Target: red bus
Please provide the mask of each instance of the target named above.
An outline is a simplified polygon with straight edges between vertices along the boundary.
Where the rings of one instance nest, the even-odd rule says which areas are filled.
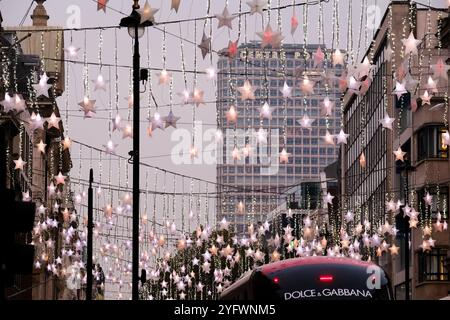
[[[317,256],[319,257],[306,257],[289,259],[267,264],[256,268],[248,272],[224,291],[220,296],[220,300],[269,300],[274,301],[319,300],[393,300],[393,296],[390,281],[385,271],[374,263],[341,257]]]

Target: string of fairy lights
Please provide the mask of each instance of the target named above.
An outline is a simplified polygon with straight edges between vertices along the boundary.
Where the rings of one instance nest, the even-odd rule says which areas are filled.
[[[423,108],[435,96],[443,95],[444,145],[450,144],[448,129],[448,87],[436,84],[443,76],[442,69],[450,68],[438,61],[433,65],[435,57],[442,57],[444,49],[440,41],[443,13],[437,12],[438,22],[433,26],[431,1],[427,2],[426,22],[423,39],[416,39],[416,2],[410,1],[399,34],[393,23],[393,4],[388,5],[386,41],[383,63],[390,63],[392,74],[384,73],[381,80],[383,119],[376,119],[377,127],[397,143],[398,149],[388,156],[389,161],[383,168],[374,168],[365,154],[371,132],[367,129],[369,105],[364,95],[382,68],[376,65],[375,39],[371,40],[366,28],[355,37],[353,19],[354,6],[348,1],[345,52],[340,49],[344,30],[340,18],[346,5],[343,0],[293,2],[283,5],[281,1],[239,1],[238,12],[229,14],[227,0],[222,14],[212,15],[211,0],[206,0],[206,15],[194,18],[156,22],[154,29],[161,33],[161,58],[151,49],[149,31],[146,44],[146,66],[149,76],[146,84],[147,132],[149,139],[159,139],[154,130],[176,129],[178,118],[174,113],[180,105],[192,105],[191,122],[178,123],[191,126],[188,154],[193,164],[204,151],[199,148],[196,125],[202,113],[197,110],[200,106],[215,104],[215,139],[222,156],[251,168],[247,160],[259,144],[267,143],[266,131],[270,133],[272,113],[270,79],[282,79],[283,104],[275,112],[281,116],[281,144],[276,156],[286,172],[284,182],[271,187],[245,180],[245,186],[208,180],[175,172],[147,163],[139,163],[145,169],[140,234],[140,266],[148,271],[149,280],[141,289],[142,299],[213,299],[248,269],[261,264],[299,256],[320,255],[338,255],[367,260],[382,256],[383,252],[397,255],[395,217],[403,204],[405,214],[410,216],[410,228],[420,228],[422,235],[421,249],[428,250],[435,245],[434,234],[447,228],[447,199],[443,194],[437,172],[429,176],[422,196],[414,183],[394,190],[392,179],[396,161],[403,161],[406,154],[401,148],[402,116],[409,110],[403,95],[407,92],[420,99]],[[14,170],[8,167],[9,175],[24,174],[28,185],[22,185],[23,201],[31,201],[30,190],[37,177],[48,177],[49,181],[38,209],[38,218],[33,233],[33,242],[37,247],[35,267],[57,276],[84,279],[81,255],[86,244],[87,210],[86,206],[87,168],[96,167],[94,212],[95,228],[94,261],[104,266],[108,298],[128,298],[131,287],[131,244],[132,200],[129,176],[129,160],[117,151],[117,133],[132,140],[131,113],[132,106],[131,67],[119,63],[118,26],[78,28],[29,29],[40,34],[40,70],[52,69],[53,83],[49,84],[46,72],[35,74],[27,79],[27,98],[18,94],[17,63],[17,45],[12,58],[2,50],[2,83],[6,92],[3,102],[3,112],[19,117],[19,146],[17,155],[6,149],[7,162],[14,161]],[[265,196],[268,207],[285,202],[288,194],[301,183],[288,184],[287,173],[293,154],[287,140],[297,132],[288,127],[288,110],[301,100],[302,117],[298,122],[301,129],[310,130],[315,119],[308,118],[312,111],[311,99],[320,97],[326,126],[324,144],[345,150],[349,134],[345,133],[345,97],[348,92],[360,97],[358,135],[349,139],[357,139],[359,171],[346,177],[364,177],[369,170],[385,172],[387,188],[379,191],[359,190],[339,194],[339,207],[332,202],[334,197],[327,191],[321,199],[312,199],[313,194],[306,192],[306,209],[298,212],[284,208],[265,213],[260,205],[257,213],[256,206]],[[302,61],[304,66],[313,61],[311,69],[318,72],[322,80],[317,81],[306,72],[289,71],[282,11],[292,9],[290,32],[294,41],[296,36],[302,38]],[[102,149],[69,137],[78,135],[71,121],[82,116],[89,127],[95,120],[108,121],[106,143]],[[249,46],[236,47],[248,43],[251,19],[261,23],[256,32],[262,52],[259,66],[249,58]],[[215,50],[214,18],[228,31],[229,45],[221,50]],[[78,76],[74,69],[80,65],[83,97],[78,109],[70,109]],[[128,86],[127,107],[122,108],[120,102],[121,72],[130,69]],[[325,8],[332,8],[331,50],[325,50]],[[88,33],[98,33],[97,62],[88,61]],[[168,52],[172,49],[168,36],[177,43],[180,52],[179,67],[169,67]],[[216,220],[215,208],[235,206],[234,221]],[[106,35],[114,34],[113,63],[105,63],[104,57]],[[363,200],[371,196],[386,199],[386,203],[377,203],[380,216],[374,216]],[[35,148],[49,163],[49,173],[41,171],[35,164]],[[34,130],[43,128],[45,122],[48,130],[59,131],[60,135],[50,142]],[[266,46],[277,52],[280,67],[272,68],[265,53]],[[367,23],[368,0],[360,2],[359,28]],[[153,21],[155,10],[147,1],[140,11],[143,18]],[[52,103],[50,118],[41,119],[42,102],[45,97]],[[65,158],[76,153],[74,145],[78,147],[77,167],[69,171]],[[336,109],[340,111],[340,134],[330,132]],[[249,228],[241,235],[237,229],[239,214],[243,214]],[[45,48],[46,33],[56,33],[55,48]],[[216,77],[222,73],[227,84],[227,94],[218,92],[219,84]],[[56,252],[55,240],[58,235],[58,220],[62,227],[63,245]],[[75,47],[72,33],[83,34],[84,48]],[[59,112],[56,97],[64,90],[64,115]],[[308,45],[317,30],[318,46],[311,51]],[[33,112],[30,119],[20,117],[27,104]],[[213,69],[217,58],[227,62],[222,70]],[[64,49],[62,40],[63,33],[69,33],[70,45]],[[257,108],[261,114],[257,124],[249,121]],[[257,139],[239,134],[240,128],[249,133],[256,131]],[[344,70],[339,79],[333,73],[339,64]],[[205,100],[204,93],[213,90],[213,100]],[[174,23],[179,25],[178,35],[169,29]],[[409,203],[402,203],[401,194],[409,194]],[[168,107],[168,114],[161,117],[159,108]],[[182,25],[192,28],[192,41]],[[288,217],[289,226],[283,226],[282,214]],[[367,54],[359,63],[361,51],[367,47]],[[107,96],[104,108],[95,106],[97,101],[102,102]],[[93,69],[98,70],[96,78],[89,80]],[[234,70],[236,64],[243,65],[243,72]],[[229,145],[232,140],[232,150],[225,150],[224,141]],[[239,28],[232,35],[234,18]],[[436,49],[434,43],[433,27],[437,30]],[[34,128],[28,139],[27,124]],[[126,110],[126,124],[119,113]],[[391,107],[399,100],[398,113]],[[230,137],[221,130],[232,128]],[[175,94],[181,98],[181,104],[175,103]],[[123,14],[108,4],[107,9]],[[312,11],[317,6],[317,22]],[[241,200],[237,203],[233,202],[237,193]],[[295,32],[301,20],[301,32]],[[152,65],[161,59],[161,67]],[[201,88],[204,79],[209,88]],[[324,218],[323,211],[328,213],[328,222]],[[251,83],[258,78],[258,87]],[[62,50],[70,57],[63,58]],[[82,49],[81,60],[76,59]],[[65,88],[59,88],[62,79]]]

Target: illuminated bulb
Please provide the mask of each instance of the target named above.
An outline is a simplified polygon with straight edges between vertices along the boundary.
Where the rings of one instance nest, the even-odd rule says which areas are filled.
[[[206,69],[207,74],[209,79],[213,79],[215,77],[216,73],[215,69],[213,68],[215,67],[210,67]]]
[[[71,145],[71,141],[69,137],[67,136],[66,136],[63,141],[63,146],[64,150],[69,149]]]
[[[198,150],[195,146],[191,146],[190,149],[190,155],[191,159],[198,157]]]
[[[241,200],[238,204],[238,209],[239,213],[242,213],[244,210],[244,205],[242,201]]]
[[[366,158],[364,152],[362,152],[359,158],[359,162],[361,167],[364,168],[366,167]]]
[[[165,85],[169,83],[170,77],[169,73],[165,69],[161,71],[159,77],[159,84],[161,85]]]

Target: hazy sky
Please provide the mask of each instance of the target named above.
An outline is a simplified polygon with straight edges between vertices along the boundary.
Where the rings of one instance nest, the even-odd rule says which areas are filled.
[[[70,124],[70,137],[100,147],[108,141],[108,121],[100,118],[108,118],[110,113],[107,109],[110,93],[98,91],[92,93],[94,85],[90,83],[92,98],[97,100],[97,119],[83,119],[77,104],[83,97],[82,65],[71,64],[68,69],[71,80],[69,116]],[[123,15],[109,8],[105,12],[97,10],[96,0],[47,0],[45,4],[49,17],[49,25],[66,27],[76,25],[78,14],[81,27],[117,25]],[[174,128],[156,132],[152,138],[147,138],[145,134],[146,124],[142,123],[141,129],[142,137],[141,154],[143,161],[175,171],[208,179],[215,180],[215,166],[200,164],[193,165],[174,165],[169,155],[175,143],[171,139]],[[185,37],[184,44],[187,70],[194,70],[193,54],[196,49],[198,59],[197,68],[202,71],[210,66],[210,58],[202,59],[199,49],[188,41],[200,42],[205,21],[197,21],[197,39],[194,40],[194,22],[167,24],[167,31]],[[160,8],[156,15],[157,22],[200,17],[205,16],[207,11],[207,0],[182,0],[178,13],[170,9],[171,0],[150,0],[151,7]],[[352,17],[354,44],[358,43],[358,37],[366,31],[369,40],[373,31],[366,27],[366,19],[377,21],[384,15],[388,1],[384,0],[366,0],[369,7],[363,17],[363,27],[360,26],[362,1],[352,0]],[[19,24],[32,1],[1,0],[0,4],[5,26],[15,26]],[[293,37],[290,33],[290,19],[293,13],[293,8],[282,9],[282,28],[285,43],[303,43],[303,35],[301,25],[304,21],[301,7],[296,7],[295,13],[301,23]],[[233,20],[233,30],[229,31],[225,28],[217,29],[217,20],[213,18],[213,50],[219,50],[227,46],[229,40],[236,40],[238,30],[238,18]],[[126,30],[117,30],[118,44],[118,65],[132,65],[132,43]],[[151,67],[162,67],[162,31],[151,28],[147,30],[150,41]],[[167,68],[181,69],[180,40],[172,35],[167,34]],[[119,68],[119,77],[120,113],[123,119],[127,117],[127,104],[126,99],[129,89],[130,70]],[[259,14],[246,16],[247,32],[242,31],[241,41],[258,39],[254,31],[261,31],[262,25],[267,23],[268,17],[266,13],[263,22]],[[114,29],[103,30],[103,63],[114,63]],[[345,49],[348,24],[348,0],[340,0],[339,16],[340,36],[340,47]],[[318,6],[311,6],[308,15],[308,43],[318,42]],[[98,62],[99,31],[86,31],[88,61]],[[203,121],[204,129],[212,127],[215,123],[215,107],[213,103],[197,108],[197,119]],[[333,0],[323,4],[324,9],[325,43],[330,47],[332,35],[332,16]],[[192,105],[173,107],[174,114],[181,116],[179,128],[191,129],[192,117]],[[169,103],[169,86],[158,86],[155,71],[153,77],[153,88],[158,105],[165,105]],[[205,91],[205,101],[214,101],[214,89],[211,81],[205,81],[205,75],[198,75],[199,87]],[[129,13],[131,8],[132,0],[109,0],[108,6],[122,12]],[[180,103],[180,98],[175,94],[185,89],[182,73],[174,73],[174,86],[173,103]],[[131,139],[122,140],[120,134],[114,133],[113,140],[119,144],[118,153],[126,155],[131,147]],[[81,48],[78,59],[82,61],[85,31],[72,32],[74,45]],[[141,65],[147,65],[147,34],[141,38]],[[215,0],[211,2],[211,14],[221,13],[227,1]],[[141,119],[145,120],[147,113],[147,95],[143,93],[141,103]],[[238,13],[239,0],[228,0],[229,13]],[[96,79],[99,67],[91,66],[89,70],[89,80]],[[292,4],[293,0],[271,0],[273,6]],[[271,24],[274,29],[277,25],[277,12],[271,11]],[[446,0],[432,0],[432,5],[442,7]],[[66,48],[70,41],[70,32],[65,32]],[[162,116],[168,113],[168,107],[163,107],[159,109]],[[30,12],[25,19],[24,25],[31,25]],[[103,74],[107,80],[110,70],[104,66]],[[61,109],[64,105],[65,95],[58,100]],[[242,1],[242,9],[248,11],[247,1]],[[192,74],[188,74],[188,82],[192,87]],[[213,53],[213,65],[217,59],[217,55]],[[114,68],[110,72],[114,80]],[[367,50],[362,43],[362,51]],[[209,25],[205,30],[209,34]],[[114,92],[111,96],[114,102]],[[76,168],[76,158],[73,154]],[[242,29],[245,24],[243,18]]]

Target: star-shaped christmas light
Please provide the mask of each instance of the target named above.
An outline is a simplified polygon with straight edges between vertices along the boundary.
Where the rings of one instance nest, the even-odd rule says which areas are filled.
[[[298,18],[294,15],[293,14],[290,21],[291,29],[291,35],[295,35],[294,34],[296,31],[299,24]]]
[[[160,73],[157,74],[159,79],[158,84],[160,85],[164,85],[169,84],[171,76],[167,70],[163,69]]]
[[[15,170],[23,170],[23,168],[26,163],[21,157],[20,155],[19,158],[17,160],[13,160],[15,164]]]
[[[332,115],[332,111],[334,104],[328,97],[325,97],[322,103],[322,114],[326,116],[330,116]]]
[[[273,107],[272,109],[266,101],[261,108],[260,111],[260,116],[261,118],[270,119],[268,120],[272,119],[272,117]]]
[[[72,141],[71,140],[67,135],[66,138],[65,136],[63,141],[62,142],[64,151],[65,150],[70,149]]]
[[[431,105],[431,97],[426,89],[424,93],[421,97],[422,103],[423,106],[427,104],[430,105]]]
[[[344,66],[344,56],[340,50],[338,49],[337,49],[333,52],[332,57],[332,62],[334,67],[338,65]]]
[[[268,23],[264,31],[260,32],[257,32],[256,35],[261,38],[261,46],[263,49],[268,46],[272,46],[272,48],[278,48],[281,43],[282,37],[280,32],[274,32],[271,27],[269,23]]]
[[[347,140],[349,136],[349,134],[346,134],[343,130],[342,128],[339,133],[339,134],[336,135],[337,144],[347,144]]]
[[[3,112],[7,113],[12,110],[14,109],[14,102],[13,97],[12,97],[7,93],[5,93],[5,95],[4,100],[0,101],[0,105],[4,106],[3,107]]]
[[[310,80],[306,77],[301,81],[300,88],[303,93],[303,94],[307,95],[308,94],[314,94],[314,90],[313,88],[315,84],[314,82]]]
[[[247,4],[250,8],[250,14],[252,15],[256,13],[263,15],[263,11],[268,8],[267,7],[268,3],[267,0],[250,0],[252,1],[247,1]]]
[[[129,123],[127,123],[124,127],[122,131],[122,139],[129,138],[133,139],[133,128],[131,124]]]
[[[18,112],[20,112],[25,111],[25,107],[26,107],[25,101],[22,96],[23,95],[17,94],[15,94],[14,97],[14,109]]]
[[[418,54],[417,46],[423,41],[419,40],[416,40],[413,34],[413,32],[411,32],[408,37],[409,38],[401,39],[404,47],[404,54],[407,55],[409,54],[416,55]]]
[[[280,163],[288,163],[289,159],[290,153],[287,152],[285,148],[283,148],[279,155],[279,159]]]
[[[392,152],[394,153],[395,156],[395,160],[397,161],[401,161],[404,162],[404,157],[406,154],[406,152],[403,152],[400,146],[399,146],[397,150]]]
[[[42,138],[39,143],[35,146],[38,148],[39,152],[42,152],[40,153],[45,154],[45,151],[46,145],[43,141]]]
[[[328,130],[327,129],[325,136],[323,137],[326,144],[333,145],[335,145],[334,139],[334,135],[330,134]]]
[[[101,90],[106,91],[106,85],[109,81],[104,80],[104,78],[102,74],[98,74],[97,79],[92,81],[95,85],[94,91]]]
[[[110,140],[106,143],[107,144],[102,146],[105,148],[105,152],[108,154],[115,154],[115,150],[118,146],[117,144],[113,144],[115,143],[111,140]]]
[[[202,104],[206,104],[204,102],[204,91],[199,89],[200,88],[196,88],[193,90],[192,97],[192,103],[196,105],[197,107]]]
[[[231,123],[235,123],[236,122],[238,113],[233,105],[232,104],[227,112],[226,110],[226,116],[227,122]]]
[[[224,55],[228,56],[231,59],[235,58],[238,52],[238,40],[234,41],[234,42],[230,40],[228,44],[228,47],[223,50],[225,51]]]
[[[281,92],[283,96],[283,98],[291,98],[292,96],[292,88],[288,86],[287,82],[285,81],[282,89],[280,89]]]
[[[54,112],[53,112],[50,117],[46,119],[46,120],[48,124],[47,130],[53,127],[59,130],[59,126],[60,118],[56,116]]]
[[[152,8],[148,2],[148,0],[146,0],[146,1],[143,8],[136,11],[141,15],[140,24],[142,24],[147,21],[152,22],[154,22],[154,14],[160,9]]]
[[[198,46],[201,50],[202,56],[204,60],[206,56],[209,53],[211,53],[211,37],[207,37],[205,33],[203,33],[201,42]]]
[[[178,13],[179,8],[181,0],[171,0],[171,11],[172,9],[175,10],[176,13]]]
[[[441,58],[439,58],[435,65],[430,65],[430,66],[433,71],[433,78],[437,78],[436,79],[440,78],[446,80],[448,80],[448,73],[450,69],[450,66],[444,63],[443,59]]]
[[[423,199],[424,199],[425,203],[429,206],[433,203],[432,202],[433,197],[431,196],[429,192],[427,192]]]
[[[151,122],[151,126],[153,131],[158,128],[162,130],[164,130],[164,124],[162,119],[159,113],[157,112],[155,112],[153,116],[152,116],[150,120]]]
[[[315,52],[313,54],[313,59],[314,65],[312,66],[316,67],[318,66],[324,61],[325,55],[321,49],[320,45]]]
[[[261,127],[257,130],[256,135],[257,139],[259,143],[267,143],[267,130],[265,130]]]
[[[216,28],[220,29],[222,27],[228,27],[231,31],[232,27],[232,21],[235,17],[234,18],[231,14],[230,16],[227,6],[225,6],[221,14],[217,14],[216,17],[218,20],[218,27]]]
[[[36,97],[45,96],[48,98],[49,96],[49,90],[52,86],[47,83],[49,79],[46,73],[44,72],[40,77],[39,83],[38,84],[34,84],[32,85],[33,87],[36,91]]]
[[[55,176],[56,186],[60,185],[64,185],[65,184],[65,180],[66,176],[62,175],[62,172],[59,172],[57,176]]]
[[[44,128],[43,126],[44,122],[40,114],[39,113],[33,116],[34,113],[33,113],[30,118],[31,120],[31,127],[33,131],[38,129],[43,130]]]
[[[78,47],[76,47],[71,43],[68,47],[63,50],[68,54],[69,57],[73,58],[77,56],[78,52],[81,49]]]
[[[240,154],[240,150],[235,146],[235,147],[232,152],[232,156],[233,160],[240,160],[241,158]]]
[[[385,115],[383,119],[379,120],[380,124],[381,122],[382,127],[387,129],[392,130],[392,124],[395,120],[395,118],[390,118],[388,114],[389,113],[385,113]]]
[[[176,123],[180,118],[180,117],[175,116],[171,110],[168,115],[164,117],[165,124],[165,128],[167,128],[171,126],[175,128],[177,128]]]
[[[82,108],[82,109],[84,113],[84,117],[86,118],[90,118],[94,116],[92,115],[95,115],[95,104],[96,100],[92,100],[85,96],[81,102],[77,104]]]
[[[333,201],[334,196],[332,196],[328,191],[327,194],[323,195],[323,203],[326,204],[332,204],[332,199]]]
[[[400,82],[396,81],[396,85],[395,89],[393,93],[396,94],[396,95],[399,100],[403,94],[407,93],[407,91],[405,87],[406,83],[403,81],[404,82]]]
[[[245,80],[243,86],[237,88],[241,95],[241,97],[240,97],[242,101],[249,100],[254,100],[255,98],[255,97],[254,93],[256,89],[252,86],[249,80]]]
[[[311,119],[307,114],[304,114],[302,118],[299,120],[298,121],[302,128],[309,129],[311,130],[311,126],[315,119]]]

